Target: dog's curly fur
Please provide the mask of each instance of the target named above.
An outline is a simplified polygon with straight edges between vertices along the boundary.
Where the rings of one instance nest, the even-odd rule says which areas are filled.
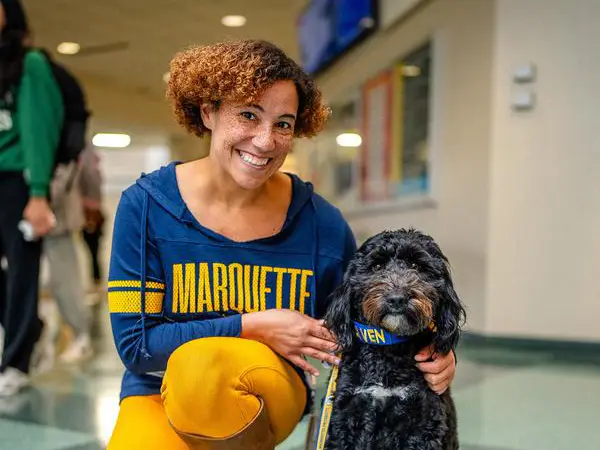
[[[465,317],[465,310],[454,289],[448,261],[433,238],[413,229],[394,231],[385,231],[367,240],[358,250],[345,273],[343,283],[334,294],[325,318],[326,325],[337,337],[342,348],[342,359],[325,450],[395,450],[458,449],[456,413],[449,391],[439,396],[429,389],[422,373],[415,365],[414,356],[422,348],[433,343],[436,352],[447,353],[456,347]],[[362,343],[355,338],[353,320],[386,329],[397,335],[410,336],[409,341],[391,346],[375,346]],[[434,331],[426,329],[432,320],[438,329]]]

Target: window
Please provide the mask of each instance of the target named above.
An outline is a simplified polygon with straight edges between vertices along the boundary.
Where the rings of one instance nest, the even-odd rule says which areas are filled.
[[[431,81],[431,48],[429,44],[405,58],[397,68],[397,87],[394,94],[397,105],[393,127],[395,138],[396,154],[392,167],[392,176],[394,180],[396,197],[427,193],[429,189],[429,136]]]
[[[360,208],[365,205],[428,194],[430,187],[430,177],[431,59],[431,44],[426,44],[349,92],[338,103],[331,105],[333,112],[327,127],[311,144],[312,150],[307,154],[309,175],[318,192],[344,209]],[[346,141],[339,140],[342,135],[346,136]]]

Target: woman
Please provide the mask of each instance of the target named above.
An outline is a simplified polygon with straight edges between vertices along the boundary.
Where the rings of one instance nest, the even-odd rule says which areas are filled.
[[[317,318],[324,314],[328,294],[336,287],[355,248],[354,237],[339,211],[313,192],[310,184],[278,171],[292,147],[293,137],[313,136],[322,129],[329,114],[313,81],[277,47],[264,41],[240,41],[193,48],[176,56],[172,62],[168,91],[179,123],[198,136],[210,135],[210,156],[184,164],[172,164],[140,179],[123,194],[116,217],[109,280],[109,306],[117,349],[127,369],[123,380],[121,410],[109,448],[172,448],[271,449],[289,435],[308,407],[309,391],[303,372],[318,373],[303,357],[308,356],[336,365],[334,338]],[[445,390],[454,372],[453,355],[445,355],[423,366],[435,389]]]
[[[54,225],[54,217],[48,202],[49,185],[62,126],[64,111],[60,89],[54,78],[49,62],[42,53],[26,46],[29,34],[25,13],[17,0],[1,0],[0,5],[0,198],[0,259],[5,257],[8,263],[6,272],[0,269],[0,323],[5,330],[4,347],[0,369],[0,397],[14,395],[29,384],[29,370],[33,349],[41,334],[42,323],[38,316],[38,280],[41,250],[41,237],[49,233]],[[19,227],[19,222],[24,219],[29,223],[35,240],[27,241]]]

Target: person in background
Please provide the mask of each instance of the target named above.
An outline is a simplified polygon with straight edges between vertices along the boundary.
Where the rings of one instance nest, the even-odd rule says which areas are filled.
[[[90,254],[93,283],[96,293],[101,289],[103,276],[99,257],[100,243],[103,232],[103,228],[105,220],[102,208],[102,184],[103,180],[100,165],[100,158],[93,146],[89,145],[82,153],[80,157],[80,162],[81,174],[79,183],[83,202],[84,220],[84,224],[82,235]],[[99,295],[94,295],[95,300],[99,298]]]
[[[84,223],[81,195],[79,189],[79,161],[73,161],[67,164],[61,164],[57,166],[51,184],[51,206],[56,218],[56,226],[47,236],[44,241],[44,252],[49,261],[50,271],[50,291],[66,324],[72,329],[74,338],[60,356],[61,362],[72,363],[87,359],[93,354],[90,335],[90,320],[87,307],[84,303],[84,289],[74,235],[82,230]],[[49,345],[56,345],[53,341]]]
[[[16,0],[0,0],[0,203],[0,256],[6,257],[7,269],[0,272],[0,321],[4,329],[4,346],[0,368],[0,396],[12,396],[28,385],[31,356],[43,326],[38,316],[38,294],[40,258],[42,249],[41,238],[49,233],[54,225],[54,217],[48,201],[49,186],[54,166],[54,157],[61,133],[64,111],[60,90],[47,60],[42,53],[27,46],[29,31],[22,5]],[[27,240],[18,225],[22,220],[26,221],[31,240]]]

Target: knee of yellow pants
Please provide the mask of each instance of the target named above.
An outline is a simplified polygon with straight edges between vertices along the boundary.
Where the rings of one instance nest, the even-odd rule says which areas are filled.
[[[161,390],[165,411],[174,428],[185,433],[214,438],[225,438],[233,435],[253,421],[260,409],[260,397],[264,401],[272,431],[277,443],[283,441],[293,430],[300,419],[306,403],[306,388],[295,370],[267,346],[258,342],[239,338],[214,337],[198,339],[187,343],[178,348],[169,359]]]

